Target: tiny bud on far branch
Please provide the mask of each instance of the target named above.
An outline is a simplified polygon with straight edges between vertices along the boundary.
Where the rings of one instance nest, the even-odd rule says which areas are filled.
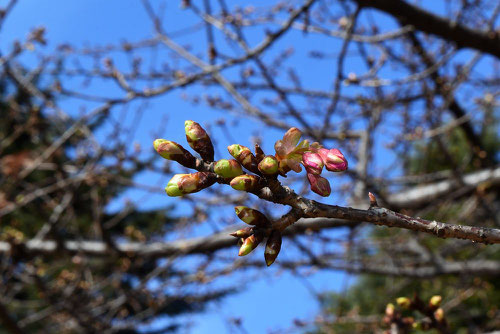
[[[259,173],[258,166],[258,162],[256,157],[252,153],[249,148],[242,145],[236,144],[228,146],[228,150],[231,155],[244,167],[248,170],[255,173]]]
[[[278,172],[279,163],[276,157],[274,156],[269,155],[265,157],[264,157],[260,163],[258,164],[258,168],[261,173],[267,175],[276,175]]]
[[[186,138],[190,146],[198,153],[199,153],[202,159],[208,162],[214,161],[214,148],[210,138],[204,129],[200,125],[200,124],[191,120],[185,120],[185,128]]]
[[[328,171],[339,172],[347,170],[348,166],[347,159],[343,155],[338,149],[329,149],[322,148],[318,150],[321,156],[324,163],[325,167]]]
[[[307,173],[307,177],[311,186],[311,190],[319,195],[324,197],[328,197],[331,193],[331,190],[330,185],[328,180],[318,175]]]
[[[375,196],[370,191],[368,194],[370,202],[370,208],[373,207],[378,207],[378,204]]]
[[[432,296],[429,301],[429,306],[431,309],[435,309],[439,307],[441,305],[442,297],[439,295],[434,295],[436,296]]]
[[[238,217],[244,222],[250,225],[253,225],[261,227],[267,227],[271,225],[271,223],[265,215],[259,211],[245,206],[238,206],[234,208]]]
[[[395,307],[392,303],[388,303],[385,310],[385,314],[390,317],[392,317],[394,315]]]
[[[411,304],[411,300],[409,298],[405,297],[400,297],[396,299],[397,304],[401,307],[405,309],[407,309],[409,308]]]
[[[269,236],[266,245],[264,255],[267,266],[269,266],[274,263],[279,253],[281,248],[282,240],[281,232],[277,230],[273,230]]]
[[[218,161],[217,161],[214,166],[214,172],[218,175],[224,178],[233,178],[237,176],[242,175],[243,173],[241,166],[236,160],[232,159],[228,160],[226,159],[222,159]]]
[[[263,186],[262,186],[260,181],[260,177],[252,175],[241,175],[236,177],[231,180],[230,185],[233,189],[242,191],[253,192],[260,190]]]
[[[216,182],[216,177],[214,173],[204,172],[199,172],[192,174],[178,174],[174,175],[165,188],[167,195],[172,197],[181,196],[186,194],[195,193],[212,185]]]
[[[191,153],[175,142],[163,139],[156,139],[153,144],[154,148],[162,157],[166,159],[175,161],[184,166],[190,168],[196,168],[196,159]]]
[[[434,318],[439,322],[444,322],[444,310],[442,308],[438,308],[434,313]]]

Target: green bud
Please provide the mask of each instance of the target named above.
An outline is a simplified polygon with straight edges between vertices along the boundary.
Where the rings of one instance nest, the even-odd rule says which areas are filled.
[[[168,183],[165,189],[167,195],[171,197],[175,197],[183,195],[182,191],[179,188],[179,179],[184,176],[188,175],[190,174],[177,174],[172,177],[172,178]]]
[[[401,307],[406,309],[410,307],[411,303],[411,300],[409,298],[405,297],[400,297],[396,299],[397,304]]]
[[[274,175],[278,173],[279,162],[278,161],[276,157],[271,155],[269,155],[264,157],[260,163],[258,164],[258,168],[260,172],[266,175]]]
[[[281,248],[282,240],[281,232],[277,230],[273,230],[269,236],[266,245],[264,255],[267,266],[269,266],[274,263],[279,253]]]
[[[214,184],[216,180],[215,174],[206,172],[198,172],[191,174],[178,174],[174,175],[167,185],[165,189],[168,195],[174,197],[197,192],[210,186]]]
[[[222,160],[217,161],[215,165],[214,166],[214,172],[218,175],[224,178],[233,178],[237,176],[242,175],[243,173],[241,166],[237,161],[233,159],[229,160],[225,159],[220,159]]]
[[[230,185],[233,189],[243,191],[251,192],[256,191],[262,188],[260,184],[260,179],[258,176],[250,175],[241,175],[236,177],[231,180]]]
[[[439,295],[435,295],[431,297],[429,301],[429,306],[430,304],[431,308],[435,308],[434,309],[439,307],[441,303],[442,299],[443,298]]]
[[[262,240],[262,236],[259,234],[254,234],[245,239],[241,247],[240,248],[238,255],[240,256],[244,256],[249,254],[249,253],[255,249]]]
[[[172,141],[167,140],[163,139],[156,139],[153,144],[154,148],[162,157],[166,159],[175,161],[186,167],[191,168],[196,168],[196,159],[190,152],[186,150],[180,145]]]
[[[253,234],[253,227],[247,227],[236,231],[232,233],[229,234],[232,236],[238,238],[247,238],[251,235]]]
[[[244,206],[238,206],[234,208],[238,217],[244,222],[250,225],[253,225],[261,227],[266,227],[272,225],[268,219],[264,214],[257,210]]]
[[[185,128],[186,138],[190,146],[198,153],[199,153],[203,160],[210,162],[214,160],[214,148],[210,138],[204,129],[198,123],[191,120],[185,120]]]
[[[228,145],[228,150],[231,155],[244,167],[248,170],[255,173],[259,173],[258,166],[257,158],[253,155],[249,148],[238,144],[234,144],[229,146]]]

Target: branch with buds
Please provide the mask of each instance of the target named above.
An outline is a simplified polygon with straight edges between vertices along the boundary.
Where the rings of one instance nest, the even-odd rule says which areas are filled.
[[[243,206],[237,206],[235,210],[238,217],[250,226],[230,234],[239,239],[240,247],[239,255],[243,256],[248,254],[267,238],[264,255],[268,267],[275,261],[281,248],[281,233],[300,218],[311,217],[338,218],[356,222],[366,222],[391,227],[397,227],[431,234],[444,238],[459,238],[487,244],[500,242],[500,230],[496,229],[450,224],[410,217],[378,206],[375,196],[369,192],[370,205],[368,210],[362,210],[325,204],[297,195],[293,190],[279,183],[278,176],[286,177],[289,172],[300,172],[304,165],[311,190],[321,196],[326,197],[331,194],[331,188],[328,180],[321,176],[324,167],[329,172],[341,172],[347,170],[349,164],[341,151],[335,148],[329,149],[323,147],[318,143],[305,140],[300,141],[302,134],[298,128],[290,128],[281,140],[275,142],[275,155],[266,155],[260,147],[256,144],[254,154],[249,148],[239,144],[233,144],[228,147],[229,154],[235,159],[222,159],[214,162],[214,148],[206,131],[196,122],[188,120],[185,124],[186,137],[190,147],[200,155],[201,159],[197,158],[179,144],[165,139],[155,139],[154,148],[163,158],[175,161],[188,168],[198,170],[193,174],[175,174],[166,186],[166,193],[170,196],[182,196],[200,191],[216,183],[229,185],[235,190],[249,192],[264,200],[275,203],[290,206],[291,210],[279,219],[273,221],[257,210]]]
[[[434,329],[441,333],[446,334],[450,332],[443,308],[441,306],[442,297],[439,295],[432,296],[427,303],[421,300],[416,294],[413,299],[406,297],[400,297],[396,299],[397,306],[391,303],[387,304],[383,321],[387,325],[392,328],[386,333],[393,333],[395,328],[397,332],[407,333],[413,330],[421,330],[426,331]]]

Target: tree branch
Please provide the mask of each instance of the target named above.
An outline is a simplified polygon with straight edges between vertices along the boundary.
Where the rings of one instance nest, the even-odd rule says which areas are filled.
[[[425,10],[401,0],[385,1],[387,0],[356,0],[357,3],[365,7],[369,7],[378,9],[394,17],[405,25],[410,24],[420,31],[438,36],[448,41],[455,43],[458,48],[469,48],[476,49],[494,56],[500,59],[500,35],[496,33],[476,30],[466,27],[449,20],[445,19]]]

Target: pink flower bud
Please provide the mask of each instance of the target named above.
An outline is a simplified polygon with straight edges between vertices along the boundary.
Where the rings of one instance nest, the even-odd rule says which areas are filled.
[[[341,152],[337,149],[329,149],[322,148],[318,151],[324,163],[326,168],[328,171],[339,172],[347,170],[348,166],[348,162]]]
[[[331,193],[331,189],[328,180],[318,175],[317,175],[309,173],[308,172],[307,177],[311,186],[311,190],[319,195],[324,197],[328,197]]]
[[[319,153],[307,152],[302,155],[302,162],[306,169],[307,173],[318,175],[321,174],[324,163]]]

